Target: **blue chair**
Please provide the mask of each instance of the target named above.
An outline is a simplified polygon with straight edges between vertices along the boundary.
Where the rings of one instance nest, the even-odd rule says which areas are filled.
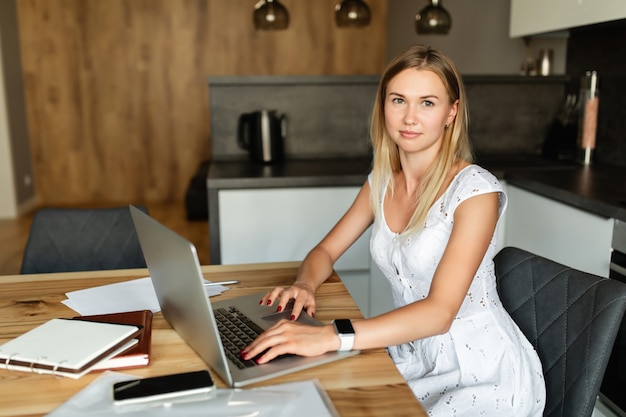
[[[612,349],[626,309],[626,285],[616,280],[600,277],[570,268],[545,258],[517,248],[508,247],[501,250],[494,258],[498,291],[505,308],[537,351],[543,367],[547,395],[544,417],[591,417]]]
[[[130,214],[129,207],[98,208],[41,208],[34,216],[25,249],[20,274],[26,274],[102,270],[140,268],[145,268],[146,265]],[[147,213],[146,207],[139,207],[143,211]]]

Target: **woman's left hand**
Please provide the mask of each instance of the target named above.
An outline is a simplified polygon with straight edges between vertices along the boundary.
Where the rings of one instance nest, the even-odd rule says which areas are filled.
[[[262,364],[267,362],[283,354],[296,354],[302,356],[316,356],[321,355],[329,351],[337,350],[340,346],[340,341],[332,325],[316,326],[312,326],[286,320],[281,320],[273,326],[265,331],[254,341],[248,346],[242,350],[241,354],[242,358],[247,360],[254,358],[265,351],[267,351],[257,359],[257,363]]]

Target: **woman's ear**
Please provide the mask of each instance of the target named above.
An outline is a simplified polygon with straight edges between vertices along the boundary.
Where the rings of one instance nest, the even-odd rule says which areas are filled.
[[[457,99],[452,105],[446,122],[446,126],[450,126],[453,122],[457,114],[458,110],[458,108],[459,100]]]
[[[450,108],[450,114],[449,112],[448,117],[446,120],[446,126],[450,126],[456,117],[456,115],[459,110],[459,100],[456,100],[452,105]]]

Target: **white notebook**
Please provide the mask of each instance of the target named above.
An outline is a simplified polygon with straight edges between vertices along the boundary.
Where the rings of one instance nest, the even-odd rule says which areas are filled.
[[[141,330],[138,326],[63,319],[53,319],[0,346],[0,369],[16,370],[65,376],[77,379],[88,372],[101,361],[122,353],[138,343],[136,338]]]

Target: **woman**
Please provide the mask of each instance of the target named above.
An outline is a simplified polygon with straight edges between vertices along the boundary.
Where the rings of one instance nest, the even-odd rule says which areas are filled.
[[[295,283],[289,288],[275,288],[260,301],[281,311],[290,300],[294,300],[293,320],[304,310],[311,315],[316,314],[315,290],[331,275],[334,262],[373,223],[370,248],[373,259],[390,282],[395,309],[383,315],[353,322],[353,349],[386,347],[398,368],[428,413],[437,416],[541,416],[545,400],[545,389],[541,365],[535,351],[501,305],[496,289],[494,267],[496,225],[506,206],[506,197],[497,179],[485,169],[473,164],[468,136],[468,108],[461,77],[449,58],[437,51],[416,45],[402,53],[389,64],[379,84],[370,130],[374,153],[373,170],[349,210],[330,232],[307,256],[300,267]],[[284,320],[268,330],[241,352],[245,358],[253,358],[269,348],[257,361],[264,363],[285,352],[311,356],[346,348],[333,326],[311,327]]]

